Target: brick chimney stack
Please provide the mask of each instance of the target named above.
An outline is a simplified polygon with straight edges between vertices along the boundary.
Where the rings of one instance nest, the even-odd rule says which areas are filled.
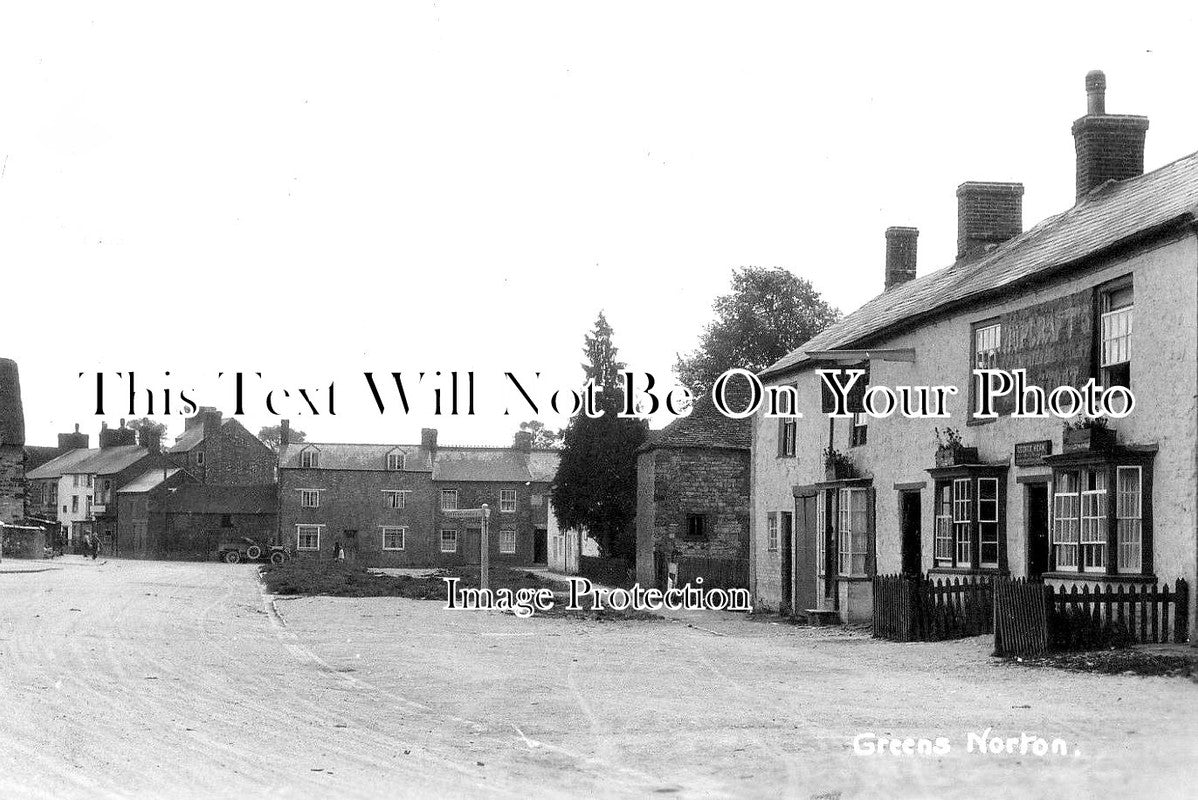
[[[423,428],[421,431],[421,447],[433,454],[437,449],[437,440],[438,434],[437,429],[429,428]]]
[[[90,441],[90,436],[80,432],[80,426],[77,422],[73,433],[59,433],[57,436],[59,450],[85,449],[89,447]]]
[[[140,433],[140,439],[139,444],[148,450],[150,454],[159,454],[161,451],[161,433],[151,431],[147,428],[143,428]]]
[[[1144,169],[1144,148],[1149,121],[1146,117],[1134,115],[1108,115],[1105,111],[1106,78],[1102,71],[1095,70],[1086,74],[1087,114],[1073,123],[1072,132],[1075,140],[1076,162],[1076,200],[1080,201],[1095,188],[1110,180],[1121,181],[1141,175]]]
[[[1022,197],[1025,189],[1021,183],[988,182],[969,181],[959,185],[957,190],[958,204],[958,260],[969,260],[982,254],[992,246],[996,246],[1022,233]]]
[[[280,430],[279,443],[280,451],[285,448],[290,444],[290,428],[288,419],[284,419],[280,421]]]
[[[518,451],[527,453],[531,451],[532,447],[533,435],[530,431],[520,431],[515,434],[513,448]]]
[[[884,289],[888,291],[892,288],[914,279],[916,275],[918,229],[911,227],[891,227],[886,230],[885,277]]]

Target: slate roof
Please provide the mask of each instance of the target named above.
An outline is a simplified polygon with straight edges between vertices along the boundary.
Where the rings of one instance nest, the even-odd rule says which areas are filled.
[[[313,443],[306,442],[287,445],[279,454],[279,468],[300,468],[300,452],[311,447],[319,451],[318,469],[385,471],[388,453],[398,450],[406,453],[404,472],[431,472],[429,453],[418,444],[364,444],[342,443]]]
[[[443,447],[438,449],[433,469],[432,480],[447,482],[551,482],[556,474],[557,463],[561,456],[555,450],[535,450],[528,453],[508,448],[468,447]]]
[[[1030,279],[1046,277],[1056,270],[1184,219],[1193,219],[1198,208],[1198,151],[1144,175],[1118,182],[1108,180],[1067,211],[1049,218],[975,260],[941,269],[883,293],[760,373],[764,378],[795,370],[808,361],[806,351],[857,348],[869,341],[886,337],[895,328],[910,324],[917,318],[946,312],[958,304],[990,294],[1008,291]]]
[[[118,489],[118,494],[125,493],[145,493],[160,485],[165,481],[182,471],[177,468],[165,469],[167,470],[157,469],[148,471]]]
[[[72,450],[50,461],[27,473],[27,479],[59,478],[69,474],[89,474],[104,475],[118,473],[147,455],[149,449],[135,445],[123,445],[114,447]]]

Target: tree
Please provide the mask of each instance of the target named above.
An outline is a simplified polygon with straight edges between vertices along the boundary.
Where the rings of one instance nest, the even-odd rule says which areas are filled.
[[[281,426],[263,426],[258,433],[258,438],[266,444],[273,451],[277,453],[280,449],[281,435]],[[306,441],[306,436],[305,432],[295,429],[290,429],[289,438],[290,443],[300,443]]]
[[[582,529],[597,542],[602,556],[633,561],[635,557],[636,469],[636,452],[647,436],[647,422],[636,419],[623,419],[616,416],[624,400],[619,373],[624,365],[619,362],[611,328],[601,311],[591,334],[586,335],[584,351],[587,361],[582,365],[587,380],[593,379],[604,391],[598,395],[597,407],[604,414],[593,418],[581,413],[573,418],[564,432],[561,458],[551,497],[555,514],[564,527]]]
[[[731,292],[716,299],[713,305],[715,319],[706,326],[697,349],[687,356],[678,356],[674,369],[678,379],[698,396],[709,391],[718,376],[729,369],[739,367],[755,372],[761,371],[794,350],[839,319],[839,311],[824,301],[809,281],[781,268],[748,267],[733,271]]]
[[[155,421],[148,417],[130,420],[126,423],[126,427],[135,431],[138,443],[144,447],[150,438],[156,438],[161,442],[165,437],[167,430],[167,425],[163,423]]]
[[[528,432],[532,434],[532,448],[547,448],[556,449],[560,448],[563,432],[559,430],[553,430],[546,427],[544,423],[538,420],[533,420],[520,423],[520,432]]]

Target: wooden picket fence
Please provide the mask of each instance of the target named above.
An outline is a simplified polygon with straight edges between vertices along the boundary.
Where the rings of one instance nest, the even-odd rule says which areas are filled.
[[[993,585],[990,579],[982,578],[975,581],[952,578],[931,579],[923,576],[888,575],[873,577],[874,637],[897,641],[930,641],[961,638],[989,633],[993,630]]]
[[[1188,635],[1189,588],[1185,579],[1179,579],[1171,590],[1168,584],[1144,586],[1124,585],[1053,587],[1036,581],[1001,579],[995,584],[995,652],[1000,655],[1037,655],[1049,650],[1089,649],[1138,643],[1186,642]]]

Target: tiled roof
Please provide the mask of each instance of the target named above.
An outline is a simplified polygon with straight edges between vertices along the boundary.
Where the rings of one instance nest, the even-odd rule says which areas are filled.
[[[44,464],[27,474],[27,479],[57,478],[70,474],[89,474],[104,475],[116,473],[135,463],[148,454],[148,449],[135,445],[124,445],[115,447],[72,450]]]
[[[726,416],[716,409],[709,393],[695,401],[694,409],[689,416],[677,419],[658,431],[652,432],[649,438],[637,451],[644,452],[662,448],[695,448],[750,449],[752,419],[736,419]]]
[[[313,448],[319,451],[318,469],[382,471],[386,469],[387,455],[397,450],[406,453],[404,472],[431,472],[428,451],[417,444],[364,444],[342,443],[311,443],[306,442],[288,445],[279,454],[279,468],[300,468],[300,453],[306,449]]]
[[[1198,209],[1198,153],[1193,153],[1147,174],[1120,182],[1109,182],[1097,188],[1070,209],[1048,219],[975,260],[941,269],[883,293],[762,372],[763,377],[787,372],[807,362],[806,351],[842,349],[861,345],[921,316],[945,312],[960,303],[1011,288],[1028,279],[1038,277],[1187,217],[1192,219]]]
[[[118,490],[118,494],[123,493],[144,493],[158,486],[170,478],[181,472],[177,467],[164,470],[160,469],[151,470],[143,474],[126,484]]]

